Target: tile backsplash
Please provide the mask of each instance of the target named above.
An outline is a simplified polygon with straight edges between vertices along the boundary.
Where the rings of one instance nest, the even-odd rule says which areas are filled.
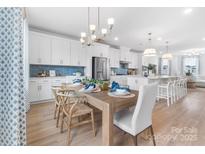
[[[127,75],[128,73],[128,69],[126,68],[111,68],[111,72],[112,71],[117,75]]]
[[[30,77],[37,77],[39,72],[40,74],[43,71],[49,72],[49,70],[55,70],[56,74],[56,76],[72,76],[75,74],[73,73],[80,72],[83,77],[84,73],[84,67],[72,66],[65,66],[49,65],[30,65]]]

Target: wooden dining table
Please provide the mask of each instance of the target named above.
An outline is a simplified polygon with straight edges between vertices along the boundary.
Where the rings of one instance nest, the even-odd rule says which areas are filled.
[[[113,117],[114,113],[118,111],[132,106],[136,104],[138,97],[138,91],[131,90],[131,93],[136,95],[134,97],[126,98],[124,98],[112,97],[108,95],[108,91],[102,91],[95,93],[84,93],[85,96],[87,96],[88,102],[91,105],[102,111],[102,145],[113,145],[113,125],[114,127],[113,121]]]

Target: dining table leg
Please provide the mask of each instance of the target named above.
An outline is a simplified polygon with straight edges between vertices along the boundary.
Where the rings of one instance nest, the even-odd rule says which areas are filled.
[[[113,113],[111,104],[105,104],[103,108],[102,115],[102,144],[105,146],[113,145]]]

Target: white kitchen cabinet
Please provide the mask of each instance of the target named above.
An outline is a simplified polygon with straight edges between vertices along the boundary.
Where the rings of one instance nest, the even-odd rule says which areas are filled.
[[[110,47],[109,53],[110,63],[110,67],[117,68],[119,67],[120,59],[120,53],[119,49],[111,48]]]
[[[86,66],[86,48],[81,45],[80,41],[71,40],[70,43],[70,48],[71,52],[70,56],[71,54],[70,64],[74,66]]]
[[[55,77],[37,78],[31,78],[29,82],[29,102],[37,102],[49,100],[54,98],[52,91],[52,86],[61,86],[63,82],[64,83],[72,83],[73,80],[76,79],[76,76],[67,76],[63,77]],[[84,77],[85,76],[81,76],[80,79],[83,79]]]
[[[30,80],[29,83],[29,102],[34,102],[39,100],[39,86],[38,81],[34,80]]]
[[[130,48],[124,47],[120,47],[120,59],[121,61],[125,61],[129,62],[131,57],[130,54]]]
[[[109,56],[109,46],[108,45],[98,44],[100,43],[96,43],[92,46],[88,47],[88,50],[91,50],[92,54],[92,57],[104,57],[108,58]]]
[[[52,99],[52,96],[51,83],[49,79],[45,79],[40,81],[39,82],[39,88],[40,86],[39,91],[39,100],[45,100]]]
[[[51,60],[53,65],[70,65],[70,40],[64,38],[54,37],[52,39],[52,60]]]
[[[29,101],[31,102],[35,102],[39,101],[48,100],[53,98],[52,95],[51,87],[51,83],[49,79],[34,79],[29,81]]]
[[[29,32],[29,63],[32,64],[51,64],[51,38],[47,35],[41,33],[33,32]]]
[[[128,67],[131,68],[135,69],[138,68],[138,53],[136,52],[131,51],[130,54],[130,62]]]

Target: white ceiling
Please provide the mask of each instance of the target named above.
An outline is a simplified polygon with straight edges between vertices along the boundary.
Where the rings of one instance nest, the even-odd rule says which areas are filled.
[[[179,51],[194,48],[205,48],[205,42],[201,39],[205,37],[205,8],[192,8],[193,10],[191,14],[186,15],[182,12],[186,9],[184,8],[155,8],[138,8],[134,7],[130,8],[116,8],[111,7],[107,8],[101,8],[100,18],[101,26],[102,27],[106,25],[106,19],[109,17],[113,17],[115,20],[115,24],[112,35],[106,38],[106,41],[112,44],[116,45],[129,47],[136,50],[144,50],[148,45],[147,40],[148,38],[147,33],[150,32],[152,33],[152,44],[157,50],[161,51],[165,51],[165,41],[169,41],[169,47],[170,51]],[[80,32],[86,31],[87,27],[87,8],[37,8],[33,7],[28,9],[28,20],[30,25],[44,29],[69,35],[77,37],[80,37]],[[91,8],[91,22],[96,24],[96,8]],[[116,35],[119,39],[118,41],[113,41]],[[156,39],[161,36],[162,40],[160,42]]]

